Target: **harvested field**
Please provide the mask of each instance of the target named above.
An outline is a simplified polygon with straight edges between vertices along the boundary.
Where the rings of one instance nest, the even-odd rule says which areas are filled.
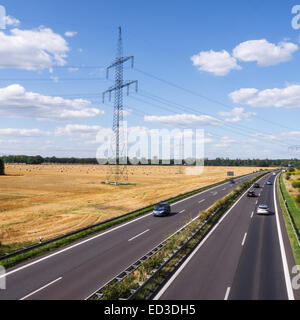
[[[46,239],[92,224],[105,220],[179,194],[205,186],[226,179],[226,171],[235,171],[236,176],[252,172],[261,168],[235,167],[206,167],[201,176],[189,176],[179,173],[178,167],[148,166],[128,166],[129,182],[136,185],[124,186],[115,186],[100,184],[105,180],[107,167],[98,165],[11,165],[6,165],[6,176],[0,176],[0,240],[3,244],[7,244],[31,241],[37,242],[40,236]]]

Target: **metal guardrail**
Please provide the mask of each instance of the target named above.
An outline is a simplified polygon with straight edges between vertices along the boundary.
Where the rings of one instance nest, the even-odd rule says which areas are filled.
[[[280,174],[280,178],[278,180],[280,193],[283,200],[284,205],[290,221],[294,234],[297,240],[298,245],[300,248],[300,241],[297,230],[296,229],[294,222],[289,209],[287,204],[287,200],[284,197],[281,186],[281,180],[280,182],[281,176]]]
[[[119,216],[100,222],[96,224],[90,225],[62,235],[36,244],[16,251],[11,253],[6,254],[0,257],[0,261],[22,254],[41,247],[55,242],[80,233],[100,226],[129,216],[139,212],[140,211],[147,210],[143,214],[151,211],[156,204],[154,204],[132,211],[123,215]],[[223,180],[223,181],[198,189],[190,191],[189,192],[177,195],[166,200],[163,202],[170,202],[181,197],[183,198],[191,196],[195,194],[203,192],[212,188],[224,184],[229,180]],[[237,177],[236,179],[238,179],[248,175],[252,175],[253,173]]]

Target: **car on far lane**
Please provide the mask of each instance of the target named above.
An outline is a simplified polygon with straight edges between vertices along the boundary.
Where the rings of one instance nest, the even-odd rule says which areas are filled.
[[[169,215],[171,212],[171,208],[169,203],[160,203],[156,205],[154,209],[153,214],[156,217],[160,217]]]
[[[268,185],[273,185],[273,183],[269,180],[265,183]]]
[[[247,197],[256,197],[256,194],[254,190],[250,190],[249,192],[248,190]]]
[[[258,183],[254,183],[253,188],[260,188],[260,184]]]
[[[270,214],[269,207],[266,205],[262,204],[258,206],[257,210],[257,214],[260,215],[268,215]]]
[[[235,184],[235,180],[231,179],[233,180],[230,180],[230,184]]]

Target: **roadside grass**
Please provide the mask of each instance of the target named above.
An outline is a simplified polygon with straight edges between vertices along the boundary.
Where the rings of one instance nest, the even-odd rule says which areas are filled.
[[[280,185],[285,199],[286,199],[287,203],[286,203],[290,211],[292,220],[293,220],[298,237],[299,239],[300,221],[300,211],[299,211],[294,203],[294,199],[289,195],[288,191],[287,191],[282,178],[281,174],[279,180],[278,178],[277,187],[277,192],[279,196],[280,205],[282,210],[285,223],[290,242],[292,249],[295,261],[297,265],[300,265],[300,248],[290,220],[286,209],[284,204],[284,200],[281,195],[281,194],[279,187],[279,183]]]
[[[150,212],[154,209],[154,205],[141,210],[135,212],[129,215],[117,218],[110,221],[102,224],[74,234],[44,245],[40,247],[35,248],[31,250],[6,259],[0,260],[0,264],[6,268],[12,267],[18,264],[50,252],[54,250],[74,243],[74,242],[110,228],[121,224]],[[180,195],[168,201],[169,203],[173,203],[199,193],[220,185],[228,181],[227,179],[217,183]],[[0,245],[0,256],[5,254],[10,253],[23,248],[29,245],[34,245],[34,243],[22,243],[20,248],[18,243],[13,243],[9,245]],[[245,176],[244,175],[238,178]]]
[[[34,243],[29,241],[27,242],[18,243],[8,244],[2,244],[0,240],[0,256],[2,256],[6,254],[7,252],[11,252],[19,250],[30,246],[34,245]],[[1,265],[1,261],[0,263]]]

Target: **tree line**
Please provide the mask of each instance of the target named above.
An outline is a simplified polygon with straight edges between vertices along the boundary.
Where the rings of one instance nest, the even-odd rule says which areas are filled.
[[[4,166],[4,162],[1,158],[0,161],[0,175],[4,175],[5,173]]]
[[[300,169],[300,161],[296,159],[244,159],[215,158],[217,159],[204,159],[204,166],[233,166],[274,167],[286,167],[290,165],[296,167]],[[12,163],[35,164],[92,164],[96,165],[98,163],[96,158],[78,158],[74,157],[68,158],[47,157],[43,157],[39,155],[35,156],[19,155],[0,156],[0,175],[1,173],[1,163]],[[142,163],[141,162],[138,164],[151,164],[151,160],[146,160],[144,159]],[[175,163],[174,159],[170,159],[170,165],[174,165]],[[159,160],[156,164],[163,165],[163,161]]]

